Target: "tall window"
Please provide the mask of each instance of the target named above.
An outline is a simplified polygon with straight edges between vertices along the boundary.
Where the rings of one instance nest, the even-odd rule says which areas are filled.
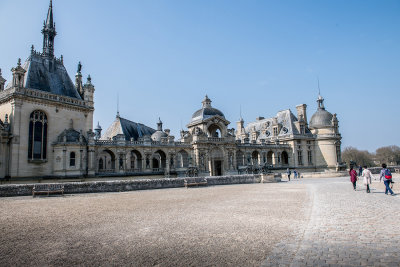
[[[47,117],[45,113],[41,111],[35,110],[37,111],[32,112],[30,116],[29,129],[28,152],[28,159],[35,160],[42,160],[46,159],[47,155],[46,151],[47,147],[47,129],[48,125],[47,121]]]
[[[75,165],[76,159],[75,161],[76,157],[75,152],[71,152],[70,155],[70,166],[75,166]]]
[[[302,152],[303,151],[299,150],[297,151],[298,157],[298,163],[299,165],[303,165]]]
[[[308,153],[308,164],[311,165],[312,165],[312,151],[309,150]]]

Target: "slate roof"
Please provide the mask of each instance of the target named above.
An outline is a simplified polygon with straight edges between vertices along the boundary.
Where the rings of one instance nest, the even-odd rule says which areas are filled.
[[[150,136],[157,131],[156,130],[143,124],[134,122],[117,116],[113,123],[110,126],[101,137],[100,140],[110,140],[114,137],[120,134],[124,135],[127,141],[131,140],[132,137],[135,142],[139,138],[148,135]]]
[[[291,111],[290,109],[286,109],[288,110],[279,111],[276,117],[272,117],[248,123],[248,124],[245,128],[245,133],[250,133],[255,130],[256,131],[260,131],[260,135],[259,135],[258,139],[267,139],[273,137],[273,124],[275,119],[277,119],[277,122],[282,125],[280,133],[277,135],[282,136],[289,135],[293,134],[294,135],[300,134],[296,127],[296,126],[293,124],[299,120],[296,117]],[[306,134],[311,134],[310,130],[306,128]]]
[[[51,93],[59,95],[82,99],[74,85],[63,64],[58,60],[51,59],[40,54],[32,53],[31,55],[22,66],[26,71],[24,85],[27,88],[40,90]],[[11,86],[10,82],[7,87]]]
[[[191,121],[205,120],[205,119],[218,115],[224,118],[225,118],[224,114],[219,110],[215,108],[209,107],[203,107],[195,112],[192,116],[192,120]]]

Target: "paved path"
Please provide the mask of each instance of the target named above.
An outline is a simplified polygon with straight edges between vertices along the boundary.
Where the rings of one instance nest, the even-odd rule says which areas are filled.
[[[264,262],[264,266],[400,266],[400,215],[399,211],[400,205],[400,195],[390,196],[384,194],[383,183],[374,182],[370,194],[366,193],[362,184],[358,185],[357,191],[353,190],[348,178],[335,178],[331,179],[308,179],[289,182],[292,183],[306,184],[308,189],[312,196],[308,224],[299,224],[297,237],[277,245],[272,255]]]

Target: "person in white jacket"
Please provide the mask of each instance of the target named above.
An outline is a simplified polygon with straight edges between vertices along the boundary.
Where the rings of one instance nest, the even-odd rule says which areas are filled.
[[[364,185],[366,185],[366,192],[369,193],[370,193],[370,185],[372,182],[372,176],[373,178],[371,171],[366,167],[368,166],[364,166],[364,171],[363,169],[362,174]]]

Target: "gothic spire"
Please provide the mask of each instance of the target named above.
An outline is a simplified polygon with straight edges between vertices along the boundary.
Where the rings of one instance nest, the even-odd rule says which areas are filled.
[[[52,0],[50,0],[48,12],[46,22],[46,27],[48,28],[52,28],[54,24],[53,23],[53,17],[52,4]]]
[[[50,0],[49,8],[48,10],[47,17],[42,30],[43,38],[43,54],[52,58],[54,57],[54,38],[56,35],[55,23],[53,21],[53,15],[52,0]]]

